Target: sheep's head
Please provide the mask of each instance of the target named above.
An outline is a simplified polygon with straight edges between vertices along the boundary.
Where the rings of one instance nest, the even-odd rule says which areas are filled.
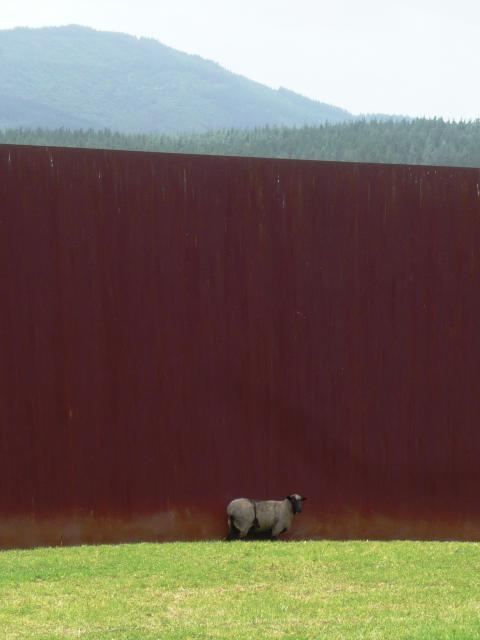
[[[301,513],[302,509],[302,502],[307,499],[303,497],[298,494],[292,494],[288,496],[287,497],[287,498],[290,502],[292,506],[293,514]]]

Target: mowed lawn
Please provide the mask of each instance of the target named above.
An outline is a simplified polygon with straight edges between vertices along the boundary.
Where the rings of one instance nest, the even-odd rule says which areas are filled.
[[[18,638],[54,639],[63,638],[150,640],[211,638],[247,640],[269,638],[316,639],[393,638],[423,639],[480,638],[480,545],[467,543],[361,542],[207,542],[83,547],[0,552],[0,638],[11,640]]]

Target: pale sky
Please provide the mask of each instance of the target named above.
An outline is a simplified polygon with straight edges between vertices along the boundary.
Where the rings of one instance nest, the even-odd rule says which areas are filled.
[[[314,99],[344,108],[354,113],[382,113],[460,119],[480,119],[480,0],[173,0],[0,0],[0,30],[26,25],[32,27],[74,24],[154,38],[174,48],[213,60],[232,71],[275,88],[282,86]]]

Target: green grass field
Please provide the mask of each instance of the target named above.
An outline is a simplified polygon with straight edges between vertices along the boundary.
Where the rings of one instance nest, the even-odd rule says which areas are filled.
[[[0,638],[11,640],[19,638],[52,639],[64,638],[145,640],[158,639],[262,639],[266,638],[319,639],[395,638],[422,639],[480,638],[480,545],[467,543],[285,542],[208,542],[84,547],[0,552]]]

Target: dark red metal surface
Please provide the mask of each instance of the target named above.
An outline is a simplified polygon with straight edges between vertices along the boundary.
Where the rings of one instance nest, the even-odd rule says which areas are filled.
[[[480,170],[311,162],[5,146],[0,150],[0,546],[129,540],[221,537],[225,530],[224,506],[232,497],[281,497],[294,491],[312,496],[291,532],[294,537],[445,538],[480,539]]]

